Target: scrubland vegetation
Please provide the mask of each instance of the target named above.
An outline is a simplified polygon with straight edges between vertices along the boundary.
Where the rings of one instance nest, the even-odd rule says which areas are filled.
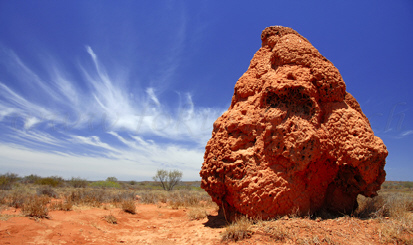
[[[35,218],[48,218],[48,213],[53,210],[70,211],[74,208],[88,207],[101,208],[120,207],[125,213],[137,214],[140,210],[136,207],[138,203],[145,204],[153,204],[174,209],[183,208],[190,208],[187,216],[191,219],[201,219],[207,216],[206,207],[211,207],[215,206],[208,194],[199,188],[199,182],[174,183],[175,190],[165,191],[163,186],[156,182],[119,181],[114,177],[109,177],[104,181],[88,181],[79,177],[66,180],[58,176],[44,177],[33,175],[22,177],[12,173],[7,173],[0,176],[0,210],[8,207],[21,208],[22,215]],[[106,217],[110,223],[115,223],[116,219],[113,215],[112,217]]]
[[[139,215],[139,205],[152,204],[156,205],[160,208],[179,209],[185,209],[189,220],[199,220],[208,217],[212,209],[216,213],[217,207],[206,192],[199,188],[199,182],[186,182],[178,184],[173,191],[166,191],[156,182],[119,181],[112,176],[103,181],[89,181],[79,178],[73,178],[66,180],[58,176],[44,177],[33,175],[23,177],[10,173],[0,175],[0,210],[14,208],[22,210],[17,215],[37,219],[50,218],[49,212],[56,210],[68,212],[72,210],[88,208],[98,208],[107,209],[118,208],[129,215]],[[378,196],[374,198],[366,198],[362,196],[358,197],[359,208],[350,216],[337,217],[325,215],[314,215],[306,217],[290,216],[266,221],[241,217],[232,223],[224,222],[225,229],[220,235],[223,242],[237,241],[250,238],[256,234],[264,236],[275,242],[295,244],[346,244],[345,240],[351,240],[351,235],[334,231],[334,225],[341,227],[347,225],[357,233],[361,228],[357,227],[360,222],[373,222],[375,228],[372,232],[379,237],[380,243],[403,244],[413,244],[413,187],[412,182],[385,182]],[[101,218],[110,224],[116,225],[118,221],[115,214],[112,213]],[[0,214],[0,220],[9,218]]]

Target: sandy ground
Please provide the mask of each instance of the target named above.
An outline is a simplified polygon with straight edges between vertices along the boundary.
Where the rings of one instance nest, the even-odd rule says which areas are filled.
[[[200,220],[191,220],[188,216],[189,209],[172,209],[166,206],[162,207],[155,205],[137,204],[137,214],[124,213],[120,208],[84,208],[76,207],[71,211],[50,211],[48,219],[36,219],[22,216],[20,210],[10,208],[0,211],[0,244],[119,244],[159,244],[163,245],[174,244],[222,244],[221,235],[225,230],[225,220],[217,216],[216,210],[212,209],[208,210],[211,215]],[[315,220],[299,218],[283,218],[273,222],[273,227],[282,227],[283,231],[289,234],[289,240],[278,240],[264,232],[262,227],[255,227],[256,232],[251,238],[237,242],[236,244],[281,244],[285,243],[296,244],[380,244],[380,225],[378,220],[362,220],[354,218],[343,217],[329,220]],[[104,217],[109,215],[113,215],[117,220],[117,224],[108,223]]]
[[[176,210],[165,207],[160,208],[155,205],[147,205],[140,204],[137,208],[137,214],[133,215],[125,212],[118,208],[111,208],[107,210],[100,208],[92,208],[82,209],[76,208],[72,211],[53,211],[49,212],[50,219],[35,219],[21,216],[20,210],[10,208],[1,212],[0,229],[0,244],[116,244],[120,243],[127,244],[198,244],[202,241],[203,244],[220,244],[220,232],[225,228],[214,228],[216,225],[207,218],[200,220],[190,220],[187,215],[188,209],[180,209]],[[105,219],[109,214],[117,218],[117,224],[108,223]]]

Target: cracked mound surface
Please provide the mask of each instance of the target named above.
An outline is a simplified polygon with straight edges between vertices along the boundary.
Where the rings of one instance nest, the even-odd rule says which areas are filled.
[[[293,213],[304,215],[326,209],[334,212],[349,213],[357,207],[357,194],[370,197],[375,196],[385,178],[384,164],[388,152],[381,139],[375,136],[368,120],[352,95],[346,92],[346,86],[337,68],[314,48],[309,41],[289,27],[273,26],[265,29],[261,34],[262,46],[254,56],[247,71],[236,83],[230,108],[215,122],[212,137],[208,142],[201,171],[202,182],[201,187],[206,190],[228,218],[232,218],[239,214],[266,219]]]

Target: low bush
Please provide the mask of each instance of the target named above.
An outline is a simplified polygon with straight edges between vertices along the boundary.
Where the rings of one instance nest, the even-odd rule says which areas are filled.
[[[89,185],[88,184],[87,180],[83,179],[79,177],[75,178],[76,177],[72,177],[69,181],[70,186],[74,187],[75,188],[85,188]]]
[[[73,206],[72,202],[67,200],[65,201],[56,201],[51,203],[50,206],[50,210],[67,211],[71,211]]]
[[[0,191],[0,205],[3,205],[8,203],[8,195],[6,194],[9,194],[3,191]]]
[[[140,202],[145,204],[149,204],[166,203],[167,201],[167,193],[166,191],[154,190],[152,191],[144,191],[138,192]]]
[[[42,185],[47,185],[53,187],[59,187],[64,186],[64,179],[62,177],[56,176],[53,176],[49,177],[41,178],[35,181],[35,184]]]
[[[119,183],[111,181],[95,181],[97,182],[93,182],[89,185],[92,187],[105,188],[109,188],[120,189],[121,187],[121,185]]]
[[[37,189],[37,195],[42,196],[40,195],[45,195],[49,197],[56,198],[58,198],[58,194],[49,186],[44,186],[46,187],[41,187]]]
[[[19,191],[14,191],[10,193],[4,198],[6,198],[8,203],[7,203],[9,207],[18,208],[22,208],[25,202],[29,195],[26,193]]]
[[[141,203],[149,204],[168,203],[169,206],[176,209],[182,207],[207,206],[214,205],[211,198],[206,191],[181,190],[170,191],[158,190],[152,190],[150,191],[138,191],[139,199]]]
[[[104,202],[105,198],[104,199],[105,194],[103,190],[75,190],[77,191],[72,191],[68,194],[66,196],[66,200],[76,205],[83,205],[95,207],[100,207],[103,202]]]
[[[413,182],[409,181],[405,181],[407,182],[403,182],[403,186],[408,189],[413,189]]]
[[[114,192],[108,191],[107,198],[108,196],[108,202],[115,203],[113,204],[120,203],[125,200],[134,200],[136,196],[135,192],[133,191],[118,191]]]
[[[48,217],[48,213],[49,211],[47,205],[50,201],[49,197],[45,196],[40,196],[35,195],[25,200],[25,201],[22,208],[22,212],[25,216],[39,218],[46,218]]]
[[[5,173],[7,174],[0,175],[0,190],[8,190],[12,189],[13,184],[19,180],[19,178],[17,174],[11,173]]]
[[[180,191],[175,191],[169,192],[168,198],[168,202],[167,203],[173,208],[185,207],[202,206],[212,204],[212,201],[209,195],[205,192],[182,190],[178,190]]]
[[[22,180],[23,183],[26,184],[33,184],[40,180],[41,179],[43,178],[37,175],[31,174],[32,175],[25,176]]]
[[[132,191],[124,191],[100,189],[80,189],[76,190],[72,190],[64,195],[66,200],[70,201],[75,205],[83,205],[87,206],[100,207],[104,203],[112,203],[116,205],[120,203],[124,200],[134,200],[136,194]]]
[[[104,218],[106,221],[107,222],[111,224],[117,224],[117,218],[111,214],[110,215],[104,216]]]
[[[202,219],[207,217],[208,215],[207,211],[203,208],[199,207],[195,208],[191,208],[188,213],[188,217],[192,220],[197,220]]]
[[[136,214],[136,208],[134,200],[130,199],[129,200],[125,200],[121,202],[121,207],[123,211],[131,214]]]

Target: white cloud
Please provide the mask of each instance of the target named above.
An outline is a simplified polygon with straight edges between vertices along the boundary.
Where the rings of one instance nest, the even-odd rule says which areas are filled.
[[[110,154],[112,152],[115,153],[121,153],[118,150],[110,146],[109,144],[102,142],[98,136],[92,136],[88,137],[82,136],[72,136],[72,140],[71,141],[76,144],[82,144],[91,146],[99,148],[100,152],[108,152],[108,150]]]
[[[404,132],[399,136],[404,137],[405,137],[413,134],[413,130],[409,130]]]
[[[57,147],[62,147],[65,145],[65,141],[57,138],[47,133],[33,130],[22,130],[11,127],[9,129],[11,133],[4,134],[7,138],[12,139],[16,142],[20,142],[27,146],[45,146],[45,145]]]
[[[24,82],[26,86],[30,88],[34,88],[40,92],[48,97],[50,97],[55,100],[59,100],[59,94],[54,91],[45,80],[41,79],[39,75],[35,72],[20,59],[20,57],[11,50],[0,46],[0,50],[6,60],[5,63],[8,68],[13,71],[12,75],[16,77],[20,81]],[[49,66],[44,66],[47,67]]]
[[[1,94],[0,100],[2,104],[2,107],[4,107],[17,113],[21,115],[29,115],[31,111],[34,114],[43,116],[45,115],[52,114],[48,110],[34,103],[32,103],[27,100],[15,92],[7,86],[1,82],[0,83],[0,96]]]
[[[87,83],[89,91],[84,92],[72,81],[64,76],[67,72],[60,67],[57,61],[51,62],[48,76],[53,79],[46,89],[46,83],[44,82],[13,53],[13,59],[18,61],[19,67],[35,80],[42,84],[43,91],[31,91],[41,97],[48,97],[50,102],[46,104],[32,101],[9,88],[6,84],[0,82],[0,101],[3,108],[0,114],[0,120],[13,113],[24,119],[24,129],[32,128],[43,122],[66,129],[70,128],[82,129],[93,126],[99,126],[105,130],[126,131],[133,133],[138,133],[144,136],[160,136],[172,140],[193,141],[204,145],[211,132],[213,122],[226,109],[198,108],[193,104],[191,93],[182,93],[184,98],[181,102],[179,108],[171,109],[167,101],[160,101],[155,92],[157,88],[149,87],[140,91],[136,89],[137,96],[130,96],[131,90],[124,86],[127,82],[114,80],[106,73],[105,68],[101,65],[97,55],[90,46],[86,46],[87,52],[90,56],[95,69],[86,70],[84,66],[78,65]],[[50,93],[54,95],[49,98]]]
[[[29,117],[26,121],[24,125],[24,129],[27,130],[29,129],[35,125],[41,122],[42,121],[35,117]]]
[[[153,88],[147,88],[146,91],[149,96],[150,99],[158,106],[160,106],[160,103],[158,99],[155,95]]]
[[[28,169],[46,170],[60,169],[68,173],[77,172],[73,169],[79,168],[79,173],[98,171],[102,174],[111,174],[115,165],[119,175],[128,176],[133,173],[139,176],[146,176],[158,168],[178,168],[184,171],[184,177],[190,179],[198,179],[198,173],[203,159],[204,147],[211,134],[213,122],[227,109],[221,108],[199,108],[194,104],[190,93],[177,92],[179,99],[178,108],[171,108],[171,101],[162,100],[157,93],[163,90],[152,86],[140,88],[136,84],[132,91],[128,85],[132,82],[113,79],[123,76],[107,72],[97,55],[90,46],[86,46],[86,51],[90,56],[93,69],[87,69],[88,65],[78,63],[80,77],[84,78],[82,87],[69,76],[67,71],[57,61],[50,58],[42,65],[46,68],[46,80],[37,74],[16,55],[11,51],[7,57],[16,64],[13,71],[25,75],[18,78],[19,84],[0,82],[0,122],[11,116],[21,123],[7,127],[3,125],[0,129],[6,132],[0,142],[0,155],[5,160],[0,167]],[[13,90],[13,88],[26,88],[26,81],[35,81],[36,85],[25,90]],[[28,91],[39,97],[25,96]],[[164,73],[166,79],[174,67]],[[122,166],[132,171],[117,169]],[[108,141],[108,134],[114,137]],[[154,137],[160,141],[148,140]],[[184,40],[178,40],[181,46]]]

